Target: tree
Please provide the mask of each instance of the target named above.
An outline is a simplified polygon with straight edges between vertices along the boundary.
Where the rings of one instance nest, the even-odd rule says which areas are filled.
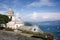
[[[10,18],[6,15],[4,15],[0,14],[0,25],[3,24],[5,24],[6,27],[6,23],[7,23],[12,19],[8,19]]]

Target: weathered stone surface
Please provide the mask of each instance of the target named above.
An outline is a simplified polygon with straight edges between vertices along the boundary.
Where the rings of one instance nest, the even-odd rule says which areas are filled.
[[[34,38],[23,36],[19,34],[17,34],[13,32],[0,30],[0,40],[41,40],[43,39]]]

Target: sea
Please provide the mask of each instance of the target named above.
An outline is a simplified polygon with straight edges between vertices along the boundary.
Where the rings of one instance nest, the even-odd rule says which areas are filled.
[[[48,33],[48,32],[53,34],[55,39],[58,40],[60,40],[60,20],[56,20],[58,21],[49,21],[37,22],[32,22],[32,24],[36,23],[34,24],[38,25],[39,28],[43,31]]]
[[[53,34],[55,39],[58,40],[60,40],[60,21],[46,21],[44,22],[38,22],[38,24],[37,24],[42,31],[52,33]]]

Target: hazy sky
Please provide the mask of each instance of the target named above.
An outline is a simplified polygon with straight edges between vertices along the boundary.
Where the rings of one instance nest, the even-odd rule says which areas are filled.
[[[36,21],[44,21],[48,20],[46,21],[51,20],[60,20],[60,0],[0,0],[0,10],[2,13],[6,13],[9,8],[13,9],[15,14],[19,14],[19,16],[21,16],[24,21],[33,21],[31,20]]]

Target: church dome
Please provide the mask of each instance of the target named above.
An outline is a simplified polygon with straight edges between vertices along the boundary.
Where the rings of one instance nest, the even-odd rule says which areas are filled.
[[[14,14],[14,11],[11,9],[8,10],[8,15],[11,16],[15,15]]]
[[[23,24],[23,22],[21,18],[22,17],[16,17],[15,19],[15,23],[18,24]]]

